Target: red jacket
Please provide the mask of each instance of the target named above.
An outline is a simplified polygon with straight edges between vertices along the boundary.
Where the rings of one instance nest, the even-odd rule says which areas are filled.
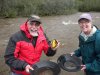
[[[45,54],[47,54],[49,49],[50,49],[50,48],[45,36],[44,37],[44,33],[42,28],[41,26],[38,32],[39,32],[39,35],[36,42],[36,46],[34,48],[34,44],[33,46],[32,41],[34,40],[32,36],[29,34],[27,26],[27,21],[25,24],[21,25],[20,29],[22,30],[18,32],[13,35],[12,36],[9,41],[8,45],[6,49],[5,55],[5,59],[6,63],[10,66],[13,71],[24,75],[29,75],[23,70],[25,70],[25,66],[28,64],[29,64],[31,65],[37,63],[35,62],[39,62],[42,52],[43,50]]]
[[[31,43],[33,39],[32,38],[32,37],[29,33],[27,29],[27,24],[26,26],[25,24],[21,26],[20,29],[25,32],[26,36],[30,39],[30,42],[26,42],[25,40],[22,40],[18,42],[17,42],[16,46],[17,44],[14,54],[14,56],[19,59],[22,60],[26,61],[28,64],[33,64],[39,61],[43,50],[44,50],[44,51],[46,54],[49,46],[47,42],[43,32],[42,28],[41,26],[38,32],[39,32],[39,37],[38,35],[36,46],[34,47],[32,43]]]

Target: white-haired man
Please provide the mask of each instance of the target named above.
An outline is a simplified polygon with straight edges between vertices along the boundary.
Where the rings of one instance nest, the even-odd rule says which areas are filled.
[[[42,23],[40,17],[35,15],[31,15],[33,16],[29,17],[25,23],[21,25],[20,29],[21,30],[16,33],[12,35],[10,39],[7,47],[5,53],[5,61],[6,63],[10,68],[12,72],[12,74],[10,75],[30,75],[29,70],[34,70],[34,68],[32,68],[32,65],[40,61],[40,58],[43,50],[44,52],[47,56],[53,56],[56,52],[56,50],[58,46],[55,48],[51,47],[50,42],[47,38],[42,28]]]

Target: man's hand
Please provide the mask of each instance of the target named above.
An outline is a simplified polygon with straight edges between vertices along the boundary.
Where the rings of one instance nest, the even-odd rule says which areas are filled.
[[[35,70],[29,65],[28,64],[25,68],[25,70],[28,74],[29,72],[29,70]]]
[[[86,66],[85,65],[81,65],[82,68],[80,69],[84,71],[86,68]]]

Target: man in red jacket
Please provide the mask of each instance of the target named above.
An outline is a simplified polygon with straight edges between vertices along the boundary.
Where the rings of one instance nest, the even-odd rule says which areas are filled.
[[[5,61],[7,65],[11,68],[12,74],[10,75],[30,75],[29,73],[29,69],[34,70],[31,66],[32,65],[40,61],[40,58],[41,56],[43,50],[44,52],[47,56],[53,56],[56,52],[56,50],[59,45],[59,42],[58,45],[56,48],[52,48],[50,44],[50,42],[47,38],[44,32],[43,31],[41,23],[40,17],[35,15],[32,15],[31,17],[27,19],[27,20],[24,24],[20,26],[20,31],[19,31],[11,36],[7,47],[5,53]]]

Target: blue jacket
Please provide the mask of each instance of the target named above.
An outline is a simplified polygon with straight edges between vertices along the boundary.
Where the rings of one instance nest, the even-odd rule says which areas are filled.
[[[87,74],[85,75],[100,75],[100,30],[98,30],[92,35],[94,36],[89,37],[87,41],[84,40],[83,36],[79,35],[79,49],[75,51],[75,55],[79,57],[82,56],[82,61],[84,65],[85,63],[86,67],[86,72]]]

